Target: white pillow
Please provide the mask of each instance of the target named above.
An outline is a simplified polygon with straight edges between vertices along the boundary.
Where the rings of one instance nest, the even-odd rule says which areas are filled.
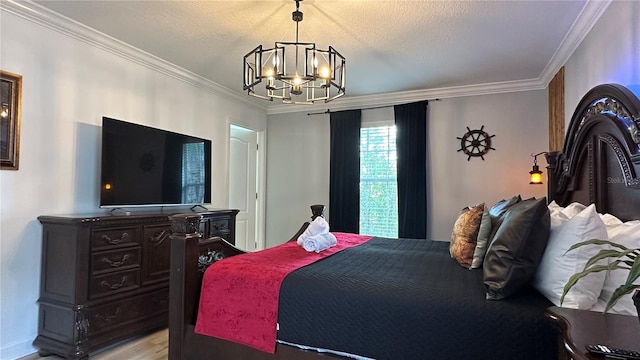
[[[594,239],[607,239],[606,227],[592,204],[556,228],[550,235],[545,252],[535,274],[532,285],[555,305],[560,306],[579,309],[590,309],[597,301],[604,284],[605,272],[594,273],[580,279],[566,295],[561,305],[560,300],[565,284],[572,275],[583,270],[587,260],[600,251],[602,247],[591,245],[583,246],[574,250],[567,252],[570,247],[579,242]]]
[[[608,227],[610,241],[623,245],[629,248],[640,248],[640,220],[635,220]],[[617,269],[609,272],[606,275],[603,288],[600,297],[604,302],[608,302],[616,288],[625,282],[630,270]],[[616,304],[609,312],[612,313],[637,316],[637,310],[632,301],[633,292],[620,298]],[[633,283],[640,284],[640,279]]]
[[[561,226],[567,223],[571,219],[563,213],[564,207],[559,206],[555,201],[555,200],[548,204],[550,215],[550,237],[556,232],[560,230]]]
[[[548,206],[550,210],[550,211],[555,208],[562,208],[554,201],[556,200],[552,200],[548,205]]]
[[[565,215],[562,211],[551,211],[550,214],[550,238],[554,233],[559,232],[563,225],[564,225],[571,219]]]
[[[609,228],[614,228],[619,225],[623,223],[622,221],[613,215],[606,213],[604,214],[600,214],[600,216],[603,221],[607,227],[609,233]]]
[[[559,212],[564,208],[560,206],[553,200],[552,202],[548,204],[548,207],[551,214],[553,214]]]
[[[573,202],[565,207],[565,208],[561,210],[563,214],[564,214],[570,219],[572,218],[584,210],[587,206],[584,205],[578,202]]]

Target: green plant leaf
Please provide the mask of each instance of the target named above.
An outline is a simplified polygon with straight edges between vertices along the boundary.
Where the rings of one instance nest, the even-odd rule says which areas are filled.
[[[571,288],[582,278],[592,273],[604,271],[609,271],[613,267],[618,266],[619,261],[617,261],[607,265],[596,265],[582,271],[571,276],[563,288],[563,292],[560,301],[561,305],[565,297]]]
[[[628,276],[624,285],[632,285],[639,277],[640,279],[640,257],[636,257],[632,266],[629,272]]]
[[[640,285],[630,285],[624,284],[615,289],[610,300],[608,301],[604,311],[605,313],[609,311],[618,301],[621,297],[630,293],[634,290],[636,289],[640,289]]]
[[[620,265],[626,262],[622,260],[617,260],[605,265],[594,265],[589,268],[582,271],[571,276],[565,285],[563,289],[563,293],[560,300],[561,305],[566,295],[573,286],[582,278],[590,274],[603,271],[610,271],[620,269],[629,269],[628,267]]]
[[[611,258],[619,258],[624,257],[628,255],[635,250],[629,249],[623,251],[608,249],[604,249],[606,250],[601,250],[595,255],[590,258],[585,265],[584,269],[586,269],[602,259]]]
[[[622,262],[629,266],[629,270],[632,265],[633,267],[633,261],[629,260],[622,260]]]
[[[570,247],[567,252],[571,251],[583,246],[589,245],[610,246],[610,250],[606,248],[601,250],[587,261],[583,270],[571,276],[563,288],[563,293],[560,300],[561,304],[569,290],[582,278],[590,274],[604,271],[608,272],[614,270],[623,269],[629,271],[626,281],[614,290],[611,298],[607,303],[604,312],[608,311],[617,303],[620,298],[636,289],[640,289],[640,284],[633,284],[640,276],[640,249],[630,249],[620,244],[615,243],[608,240],[594,239],[577,243]],[[601,260],[610,259],[607,265],[598,264]],[[617,259],[614,262],[610,260]]]
[[[618,248],[622,250],[627,250],[628,248],[620,244],[615,243],[608,240],[596,239],[592,239],[580,242],[579,242],[571,246],[567,251],[568,252],[578,248],[582,246],[589,245],[610,245],[610,246]]]
[[[632,291],[636,289],[640,289],[640,284],[636,285],[632,284],[640,277],[640,256],[636,256],[636,257],[630,269],[626,280],[624,284],[615,289],[610,300],[608,301],[606,306],[605,311],[606,312],[612,308],[618,301],[621,297],[632,292]]]

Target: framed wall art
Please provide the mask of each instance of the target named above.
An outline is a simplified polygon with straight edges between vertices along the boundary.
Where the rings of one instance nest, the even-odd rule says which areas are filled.
[[[18,170],[19,158],[20,127],[21,111],[22,75],[20,75],[0,70],[0,165],[0,169],[5,170]]]

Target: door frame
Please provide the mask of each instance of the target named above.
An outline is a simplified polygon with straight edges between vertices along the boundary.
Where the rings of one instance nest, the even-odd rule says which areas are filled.
[[[260,129],[256,129],[249,125],[231,118],[227,118],[226,125],[226,149],[227,153],[226,160],[226,178],[227,200],[227,206],[229,203],[230,174],[230,157],[231,159],[230,148],[231,126],[235,126],[244,128],[253,131],[257,134],[257,139],[258,147],[256,159],[256,186],[258,193],[258,197],[256,201],[256,217],[255,221],[256,241],[256,250],[260,250],[266,248],[266,220],[265,216],[266,212],[266,131]]]

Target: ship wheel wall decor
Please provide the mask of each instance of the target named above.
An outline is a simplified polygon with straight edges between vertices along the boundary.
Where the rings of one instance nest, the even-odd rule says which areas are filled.
[[[491,138],[496,135],[490,135],[484,131],[484,124],[480,129],[472,130],[467,126],[468,131],[461,137],[457,137],[461,143],[461,147],[458,151],[463,151],[468,157],[468,162],[473,157],[480,157],[484,162],[484,155],[488,153],[491,150],[496,150],[491,145]]]

